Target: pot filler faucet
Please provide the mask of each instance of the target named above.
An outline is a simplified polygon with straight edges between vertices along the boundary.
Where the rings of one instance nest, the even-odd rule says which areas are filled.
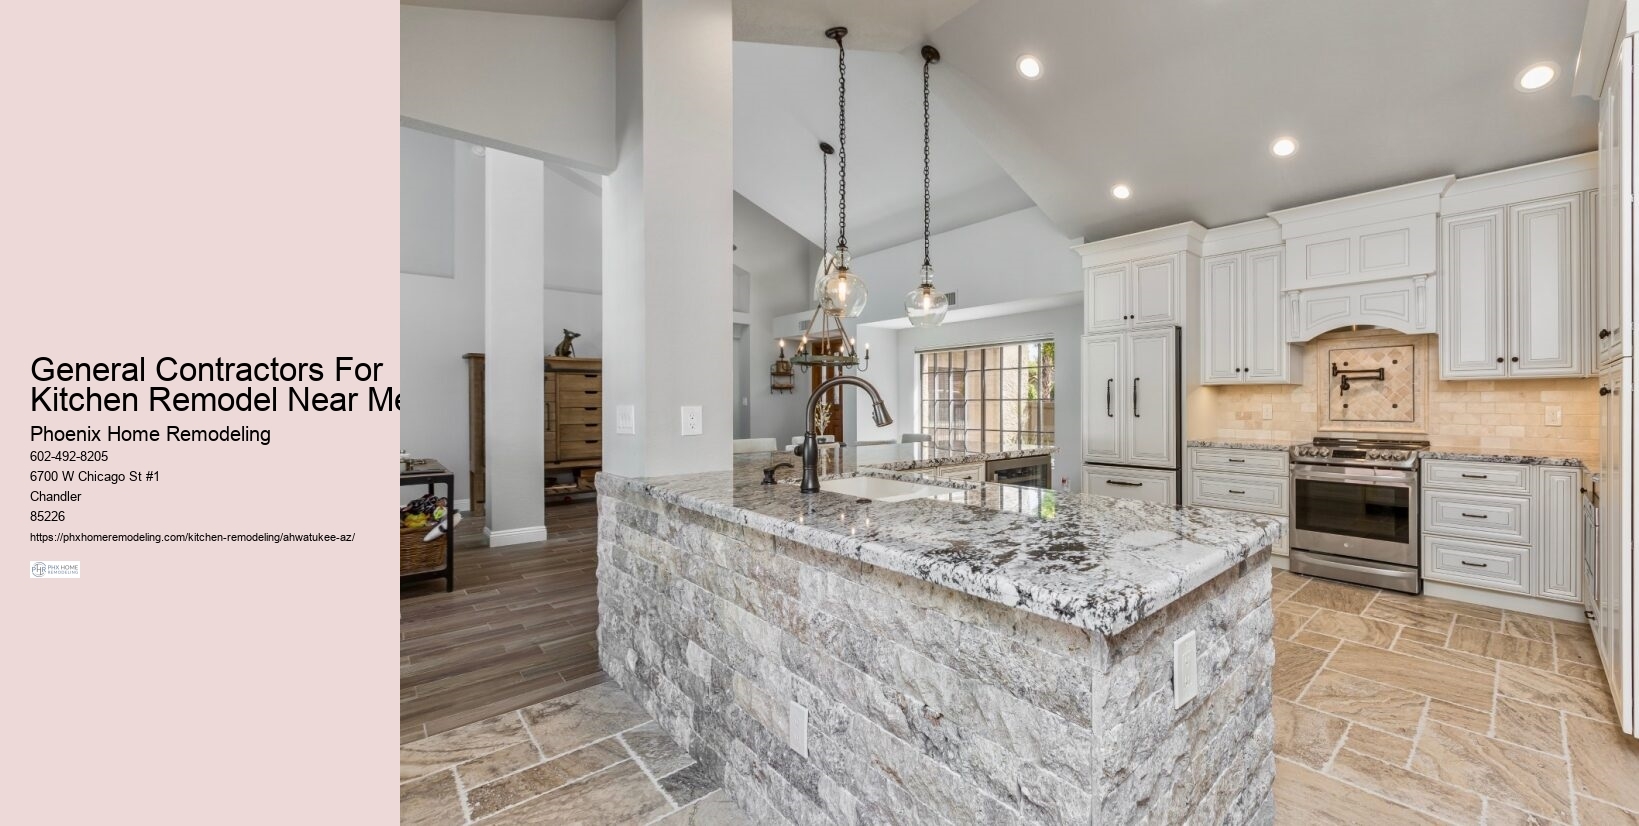
[[[813,427],[815,409],[819,400],[831,389],[845,385],[852,385],[863,389],[872,398],[872,419],[879,428],[892,424],[893,420],[875,387],[868,382],[855,376],[845,375],[827,380],[814,389],[805,407],[805,417],[806,427],[801,447],[802,475],[800,490],[803,494],[821,491],[818,475],[818,442]]]

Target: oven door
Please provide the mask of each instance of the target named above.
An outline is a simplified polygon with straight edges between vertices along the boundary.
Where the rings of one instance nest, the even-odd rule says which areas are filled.
[[[1390,469],[1301,464],[1294,467],[1292,547],[1407,566],[1418,566],[1418,510],[1415,472]]]

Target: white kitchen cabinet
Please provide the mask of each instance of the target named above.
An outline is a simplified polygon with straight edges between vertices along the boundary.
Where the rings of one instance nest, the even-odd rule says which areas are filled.
[[[1441,374],[1443,379],[1490,379],[1510,377],[1562,377],[1585,375],[1587,344],[1583,283],[1586,274],[1581,192],[1443,218],[1442,266],[1443,314],[1440,332]]]
[[[1545,597],[1576,602],[1582,602],[1581,584],[1583,552],[1580,536],[1581,469],[1574,467],[1538,467],[1537,493],[1539,517],[1537,527],[1537,557],[1536,587],[1538,594]]]
[[[1504,212],[1501,208],[1442,219],[1444,264],[1442,277],[1445,293],[1443,304],[1444,318],[1439,339],[1442,377],[1494,378],[1507,375],[1504,337],[1507,315],[1502,273],[1504,269]]]
[[[1288,556],[1291,502],[1290,458],[1286,451],[1270,451],[1227,448],[1189,447],[1184,504],[1220,508],[1274,517],[1283,524],[1282,534],[1273,551],[1276,556]]]
[[[1158,326],[1179,325],[1183,309],[1185,263],[1181,254],[1175,253],[1085,270],[1086,332],[1093,333]]]
[[[1284,249],[1278,246],[1251,251],[1223,254],[1204,259],[1201,278],[1201,384],[1255,383],[1260,384],[1301,382],[1301,349],[1286,342],[1281,292]]]
[[[1631,462],[1633,415],[1630,359],[1618,359],[1601,370],[1599,384],[1602,437],[1598,491],[1600,508],[1595,629],[1606,672],[1621,706],[1624,728],[1632,731],[1631,707],[1634,676],[1633,671],[1634,563],[1629,508]]]
[[[1086,461],[1174,468],[1178,459],[1177,336],[1176,328],[1166,328],[1083,337],[1084,403],[1084,457]]]
[[[1425,579],[1573,603],[1582,601],[1583,542],[1580,527],[1580,487],[1582,470],[1578,467],[1441,460],[1422,461],[1421,526],[1423,575]]]
[[[1286,339],[1290,342],[1304,342],[1328,331],[1355,325],[1380,326],[1409,334],[1436,333],[1436,300],[1432,278],[1426,274],[1402,278],[1300,290],[1289,290],[1283,293],[1286,313]]]
[[[1169,470],[1155,470],[1134,468],[1085,465],[1083,471],[1083,491],[1088,494],[1174,505],[1177,501],[1176,474]]]
[[[1510,375],[1523,377],[1582,376],[1587,372],[1583,355],[1587,348],[1583,284],[1587,273],[1582,259],[1581,192],[1508,207],[1509,254],[1509,292],[1512,308],[1509,331],[1513,348],[1508,360]]]
[[[1592,308],[1594,318],[1589,326],[1594,337],[1597,362],[1600,366],[1631,354],[1633,298],[1630,276],[1632,264],[1632,209],[1627,197],[1632,191],[1632,152],[1630,131],[1632,112],[1632,40],[1623,38],[1611,60],[1600,101],[1597,208],[1590,210],[1589,220],[1595,222],[1596,259]]]

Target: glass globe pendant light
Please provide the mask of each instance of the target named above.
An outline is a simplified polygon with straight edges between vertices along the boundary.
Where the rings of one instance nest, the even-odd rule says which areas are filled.
[[[920,271],[921,283],[906,295],[905,302],[906,315],[914,327],[935,327],[942,323],[948,309],[948,297],[934,287],[930,251],[931,177],[929,81],[930,67],[940,59],[939,51],[931,45],[924,45],[921,52],[924,59],[923,84],[924,143],[924,258]]]
[[[839,85],[839,119],[838,142],[839,172],[839,232],[837,246],[832,256],[834,267],[824,281],[824,303],[828,312],[839,318],[854,318],[861,314],[868,300],[868,291],[863,280],[851,271],[851,256],[848,250],[846,236],[846,67],[843,40],[848,30],[843,27],[834,27],[826,31],[826,37],[836,40],[838,47]]]

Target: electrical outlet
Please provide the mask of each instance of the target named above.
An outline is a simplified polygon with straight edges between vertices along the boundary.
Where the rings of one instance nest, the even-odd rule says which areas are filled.
[[[616,434],[635,434],[635,406],[628,404],[616,405]]]
[[[699,435],[703,434],[702,419],[702,406],[681,406],[681,436]]]
[[[1545,412],[1545,426],[1558,427],[1562,425],[1562,408],[1559,406],[1547,406]]]
[[[1266,421],[1273,419],[1273,408],[1272,404],[1264,404],[1262,407],[1262,419]]]
[[[1196,639],[1195,632],[1191,631],[1174,641],[1173,670],[1174,706],[1178,709],[1196,697],[1198,690]]]
[[[806,758],[808,754],[806,738],[808,713],[806,708],[794,701],[790,701],[788,708],[788,730],[790,747],[800,755]]]

